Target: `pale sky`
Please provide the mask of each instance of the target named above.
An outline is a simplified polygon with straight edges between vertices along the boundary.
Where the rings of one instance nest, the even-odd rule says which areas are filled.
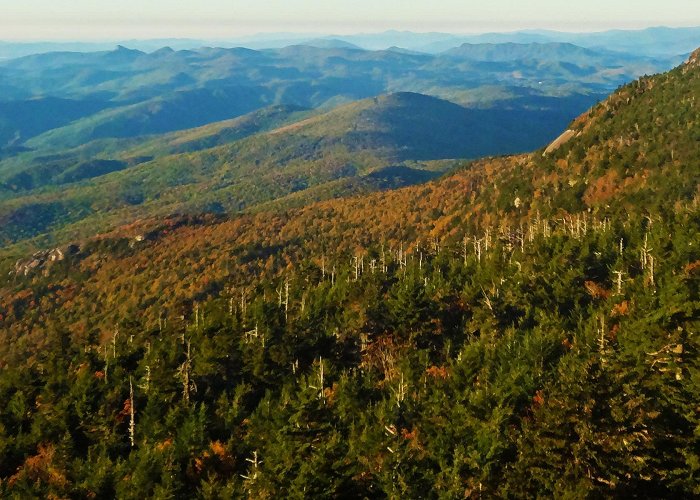
[[[700,0],[586,0],[574,2],[563,0],[355,0],[348,1],[324,0],[0,0],[0,40],[97,40],[162,37],[219,39],[232,38],[263,32],[305,32],[342,34],[380,31],[388,29],[466,33],[528,29],[554,29],[564,31],[595,31],[611,29],[635,29],[653,26],[700,26]]]

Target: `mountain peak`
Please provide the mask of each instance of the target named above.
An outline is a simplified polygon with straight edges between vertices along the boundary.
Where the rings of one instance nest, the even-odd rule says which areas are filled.
[[[700,66],[700,47],[690,54],[688,61],[687,60],[686,65],[691,66]]]
[[[115,47],[114,52],[120,52],[124,53],[133,52],[138,52],[137,50],[131,49],[128,48],[123,45],[120,44]]]
[[[303,42],[302,45],[310,46],[315,48],[330,49],[343,49],[362,50],[359,46],[338,38],[318,38]]]
[[[151,55],[164,55],[171,54],[175,52],[170,46],[166,46],[152,52]]]

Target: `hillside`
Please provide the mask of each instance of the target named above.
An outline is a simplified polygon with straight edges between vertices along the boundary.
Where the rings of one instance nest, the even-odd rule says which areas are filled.
[[[76,100],[46,97],[6,101],[0,101],[0,159],[6,154],[9,147],[22,144],[29,138],[54,128],[61,127],[80,118],[99,112],[110,106],[108,102],[97,100]]]
[[[58,185],[97,177],[107,173],[85,167],[96,161],[111,161],[120,170],[164,156],[198,151],[233,142],[266,130],[273,129],[290,122],[299,121],[313,111],[293,106],[270,106],[233,119],[210,123],[200,127],[170,133],[118,139],[114,138],[94,140],[73,148],[61,149],[52,153],[42,150],[28,150],[7,159],[2,163],[0,195],[9,196],[13,193],[29,191],[47,185]],[[78,170],[83,175],[70,181],[65,180],[66,174]]]
[[[494,62],[510,62],[528,60],[534,60],[540,63],[553,61],[571,63],[576,63],[581,65],[592,64],[600,64],[607,59],[614,59],[620,55],[612,53],[598,52],[566,43],[526,43],[472,44],[467,43],[449,50],[443,54],[450,57],[470,60]]]
[[[228,125],[220,124],[150,139],[140,143],[100,142],[85,146],[66,156],[36,156],[28,169],[23,161],[13,168],[6,162],[9,175],[4,179],[6,200],[0,207],[0,238],[12,242],[44,234],[50,238],[65,227],[69,235],[86,234],[144,217],[183,213],[195,214],[203,212],[234,213],[296,193],[308,192],[309,200],[419,183],[437,175],[452,164],[425,164],[437,160],[473,158],[524,151],[547,143],[553,135],[536,132],[523,136],[523,122],[539,132],[542,114],[519,113],[513,110],[469,109],[436,98],[413,93],[397,93],[360,101],[265,132],[257,133],[263,125],[294,118],[293,108],[284,108],[280,115],[272,108],[269,115],[254,113],[232,124],[232,133],[223,133]],[[552,122],[563,121],[559,110],[553,107],[547,116]],[[361,179],[360,183],[338,184],[338,179]],[[385,170],[402,165],[409,168]]]
[[[693,497],[698,495],[698,428],[700,294],[699,289],[700,112],[694,101],[700,93],[700,69],[695,58],[667,74],[644,78],[623,87],[570,125],[570,139],[548,152],[481,160],[425,185],[228,218],[213,215],[148,219],[18,261],[0,292],[0,397],[9,403],[0,408],[0,494],[103,497],[139,495],[185,497],[214,494],[248,498],[286,496],[418,497],[429,491],[443,497]],[[355,117],[349,132],[363,133],[364,143],[399,156],[398,141],[379,142],[382,120],[372,100],[334,111],[331,117]],[[341,144],[345,128],[321,115],[290,127],[315,140]],[[404,106],[427,98],[403,95],[380,98],[379,105]],[[289,127],[265,133],[269,145],[291,144]],[[304,161],[313,162],[317,150],[309,148]]]
[[[135,137],[192,128],[234,117],[243,115],[264,107],[266,101],[256,91],[243,87],[229,87],[212,90],[202,90],[181,91],[156,97],[139,103],[109,109],[75,121],[65,126],[52,129],[25,142],[26,146],[34,149],[61,148],[72,148],[98,139]]]

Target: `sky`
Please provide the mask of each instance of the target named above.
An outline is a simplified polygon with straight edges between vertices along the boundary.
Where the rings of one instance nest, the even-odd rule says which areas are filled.
[[[99,40],[165,38],[185,38],[230,39],[263,32],[290,32],[336,34],[365,33],[394,29],[424,32],[477,33],[526,29],[553,29],[563,31],[600,31],[610,29],[636,29],[654,26],[700,26],[700,8],[697,0],[587,0],[576,2],[560,0],[245,0],[0,0],[0,40]]]

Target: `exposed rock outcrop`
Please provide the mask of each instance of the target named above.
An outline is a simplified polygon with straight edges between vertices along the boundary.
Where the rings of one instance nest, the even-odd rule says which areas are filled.
[[[691,70],[695,69],[700,68],[700,47],[693,52],[691,54],[685,64],[683,68],[683,72],[684,74]]]
[[[564,132],[547,147],[543,154],[545,156],[555,151],[570,140],[576,135],[575,131],[569,129]]]
[[[67,245],[69,246],[59,248],[37,251],[29,259],[21,259],[16,262],[14,270],[14,274],[26,276],[35,271],[40,270],[47,272],[52,264],[65,260],[66,256],[77,254],[80,250],[77,245]]]

